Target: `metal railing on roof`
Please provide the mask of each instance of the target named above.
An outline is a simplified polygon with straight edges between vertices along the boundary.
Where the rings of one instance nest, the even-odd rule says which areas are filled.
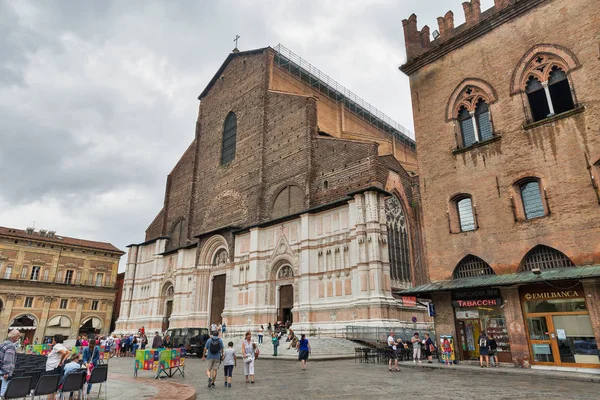
[[[409,136],[413,134],[407,129],[390,118],[386,115],[309,63],[293,52],[282,45],[278,44],[273,48],[276,52],[275,61],[275,65],[300,79],[310,86],[337,102],[343,102],[346,109],[381,130],[391,135],[404,144],[411,148],[416,150],[416,142]]]

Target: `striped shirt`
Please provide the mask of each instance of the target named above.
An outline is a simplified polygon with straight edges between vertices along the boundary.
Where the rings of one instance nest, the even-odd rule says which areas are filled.
[[[0,374],[4,375],[7,374],[11,377],[15,368],[16,350],[15,344],[9,340],[5,340],[0,346]]]

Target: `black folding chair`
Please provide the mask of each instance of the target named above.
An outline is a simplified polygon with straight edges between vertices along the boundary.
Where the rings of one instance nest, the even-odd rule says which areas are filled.
[[[37,396],[52,394],[56,392],[57,390],[60,378],[60,375],[45,375],[40,378],[33,394],[33,400]]]
[[[68,393],[78,391],[80,400],[83,396],[83,389],[86,375],[86,371],[77,372],[71,373],[67,375],[61,389],[60,388],[61,394],[61,400],[63,397],[64,393]]]
[[[14,377],[9,381],[7,389],[3,398],[6,399],[10,399],[23,398],[29,396],[30,392],[30,387],[31,377]]]
[[[25,373],[26,369],[24,368],[14,369],[12,376],[15,377],[20,377]]]
[[[107,382],[108,368],[108,364],[97,365],[97,366],[93,368],[90,378],[87,385],[94,384],[100,384],[97,398],[100,396],[102,388],[102,384]],[[105,386],[105,400],[107,399],[107,391]]]
[[[30,372],[25,372],[23,375],[23,377],[29,376],[33,379],[31,379],[30,387],[30,391],[34,390],[37,385],[38,382],[41,374],[40,372],[32,371]]]

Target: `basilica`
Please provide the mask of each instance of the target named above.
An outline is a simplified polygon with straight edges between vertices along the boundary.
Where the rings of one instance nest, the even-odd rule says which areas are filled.
[[[133,332],[143,325],[149,331],[181,327],[206,327],[213,323],[226,323],[229,329],[247,329],[279,321],[291,321],[296,328],[337,334],[350,325],[387,326],[413,320],[428,321],[424,308],[411,297],[398,297],[393,293],[426,282],[416,146],[408,131],[282,45],[246,51],[233,49],[200,95],[195,137],[167,178],[163,206],[148,227],[142,242],[128,246],[127,264],[117,333]]]

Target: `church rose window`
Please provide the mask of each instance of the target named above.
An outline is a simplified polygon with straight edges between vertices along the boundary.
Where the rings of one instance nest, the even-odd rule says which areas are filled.
[[[235,158],[236,146],[237,122],[236,113],[230,112],[225,119],[222,138],[221,161],[221,165],[225,165],[231,162]]]
[[[399,200],[394,195],[386,200],[385,206],[388,234],[388,244],[391,280],[396,281],[411,282],[412,278],[411,273],[411,265],[409,245],[408,231],[405,214]]]

